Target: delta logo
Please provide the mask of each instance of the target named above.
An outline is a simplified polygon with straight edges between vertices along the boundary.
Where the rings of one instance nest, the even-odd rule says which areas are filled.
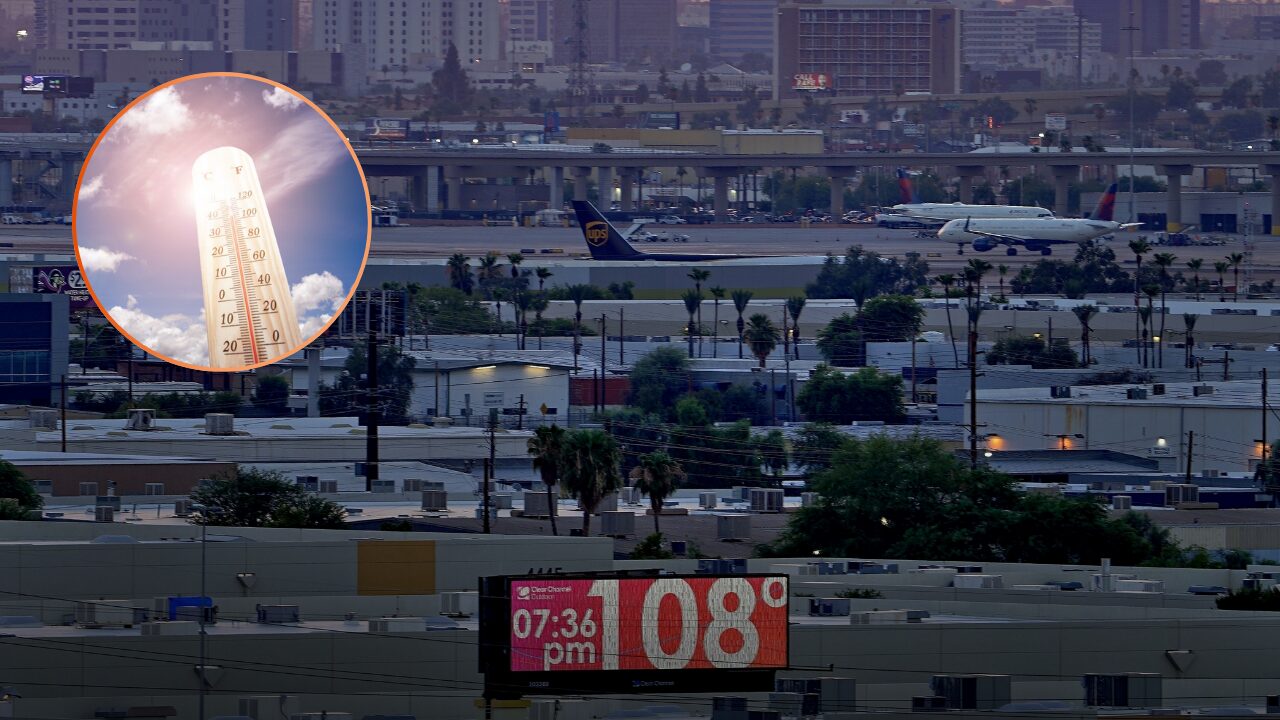
[[[585,228],[585,237],[587,242],[594,246],[602,246],[607,242],[609,233],[607,223],[599,220],[588,222]]]

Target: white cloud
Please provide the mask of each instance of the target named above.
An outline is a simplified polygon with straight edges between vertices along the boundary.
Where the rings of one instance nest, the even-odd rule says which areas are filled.
[[[200,366],[208,366],[207,332],[203,314],[196,318],[178,314],[155,317],[138,308],[136,299],[130,296],[127,307],[113,306],[109,312],[110,316],[135,339],[152,352],[165,357]]]
[[[308,317],[300,321],[299,324],[301,337],[305,339],[310,337],[324,328],[332,317],[330,313]]]
[[[155,135],[165,135],[182,130],[193,122],[193,115],[175,87],[170,86],[154,93],[145,100],[127,111],[117,124],[118,128],[132,131],[140,136]],[[130,133],[109,133],[109,136],[120,137],[128,136]]]
[[[292,123],[282,131],[276,134],[268,147],[256,154],[255,161],[264,187],[268,188],[268,198],[273,200],[287,195],[292,191],[324,176],[334,164],[351,158],[345,146],[338,141],[332,128],[318,116],[312,115]]]
[[[102,189],[104,184],[102,175],[98,175],[89,181],[81,184],[78,193],[78,199],[81,201],[88,201],[95,197]]]
[[[291,287],[291,295],[299,316],[314,310],[332,313],[340,308],[346,296],[341,279],[326,271],[322,273],[307,275]]]
[[[264,90],[262,94],[264,101],[270,106],[277,109],[286,110],[291,110],[296,108],[302,104],[302,100],[297,96],[290,92],[278,87],[274,87],[269,90]]]
[[[97,248],[87,247],[81,247],[79,251],[80,258],[84,264],[85,269],[91,272],[115,272],[123,261],[135,259],[131,255],[104,247]]]

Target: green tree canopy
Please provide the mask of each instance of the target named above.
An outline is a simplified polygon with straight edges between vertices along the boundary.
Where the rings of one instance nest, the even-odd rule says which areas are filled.
[[[240,468],[233,473],[216,477],[192,492],[190,497],[193,502],[216,510],[196,513],[191,521],[196,524],[205,524],[236,527],[344,528],[345,509],[333,502],[307,493],[300,487],[290,482],[279,472]]]
[[[806,286],[806,296],[812,299],[851,298],[858,302],[877,295],[894,293],[911,295],[919,288],[927,285],[928,265],[916,254],[910,255],[903,263],[894,258],[885,258],[876,253],[856,245],[850,247],[843,259],[829,254],[815,282]]]
[[[889,422],[900,420],[904,413],[902,398],[902,377],[883,373],[873,368],[864,368],[851,373],[846,373],[827,365],[818,365],[796,398],[797,406],[809,421],[844,424],[859,420],[875,420]]]
[[[273,413],[280,414],[287,410],[287,402],[290,392],[290,387],[287,379],[281,375],[266,375],[259,379],[253,394],[253,403],[257,406]]]
[[[414,385],[413,372],[416,362],[413,357],[406,355],[396,346],[381,345],[378,349],[377,386],[373,399],[378,405],[382,420],[389,424],[407,424],[409,417],[409,406]],[[368,357],[363,346],[358,345],[351,350],[344,364],[344,371],[331,386],[322,384],[320,388],[321,412],[328,416],[354,414],[364,422],[368,413]]]
[[[1029,365],[1034,369],[1059,368],[1068,368],[1077,367],[1079,363],[1075,352],[1065,342],[1066,338],[1056,338],[1052,348],[1048,347],[1042,337],[1010,334],[997,340],[986,356],[988,365]]]
[[[677,400],[689,390],[689,368],[687,355],[673,347],[660,347],[644,355],[635,362],[630,373],[630,395],[627,402],[643,412],[657,415],[665,419],[673,420]]]
[[[43,506],[43,499],[39,494],[34,484],[12,463],[0,459],[0,520],[38,520]]]

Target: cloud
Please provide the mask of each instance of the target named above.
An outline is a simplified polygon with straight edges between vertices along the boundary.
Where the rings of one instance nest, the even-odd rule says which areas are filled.
[[[299,323],[301,337],[305,338],[309,338],[324,328],[332,317],[331,313],[309,317]]]
[[[108,313],[126,332],[149,350],[161,356],[201,366],[208,366],[207,332],[203,312],[196,318],[180,314],[155,317],[138,308],[136,299],[129,295],[127,307],[113,306]]]
[[[255,155],[255,162],[269,199],[275,200],[324,176],[332,166],[351,157],[345,146],[339,141],[332,128],[318,116],[311,115],[291,124],[275,135],[270,145]]]
[[[290,92],[278,87],[274,87],[269,90],[264,90],[262,94],[264,101],[270,106],[276,109],[285,110],[291,110],[296,108],[302,104],[302,100],[297,96]]]
[[[102,175],[97,175],[92,180],[82,183],[78,192],[78,199],[81,201],[88,201],[95,197],[102,189],[104,184]]]
[[[340,308],[346,296],[341,279],[326,271],[322,273],[306,275],[297,283],[292,286],[291,293],[297,312],[302,315],[314,310],[332,313]]]
[[[81,247],[79,253],[85,269],[91,272],[115,272],[123,261],[135,259],[131,255],[103,247],[97,248]]]
[[[167,135],[187,128],[193,121],[192,112],[175,87],[169,87],[156,92],[124,114],[116,126],[131,133],[109,133],[109,136],[131,140],[133,132],[142,137],[153,135]]]

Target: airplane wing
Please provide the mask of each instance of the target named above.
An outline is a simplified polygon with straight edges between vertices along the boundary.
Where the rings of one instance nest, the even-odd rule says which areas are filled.
[[[965,226],[965,232],[980,236],[994,241],[998,244],[1011,245],[1024,245],[1031,238],[1022,237],[1009,234],[999,234],[971,228]]]

